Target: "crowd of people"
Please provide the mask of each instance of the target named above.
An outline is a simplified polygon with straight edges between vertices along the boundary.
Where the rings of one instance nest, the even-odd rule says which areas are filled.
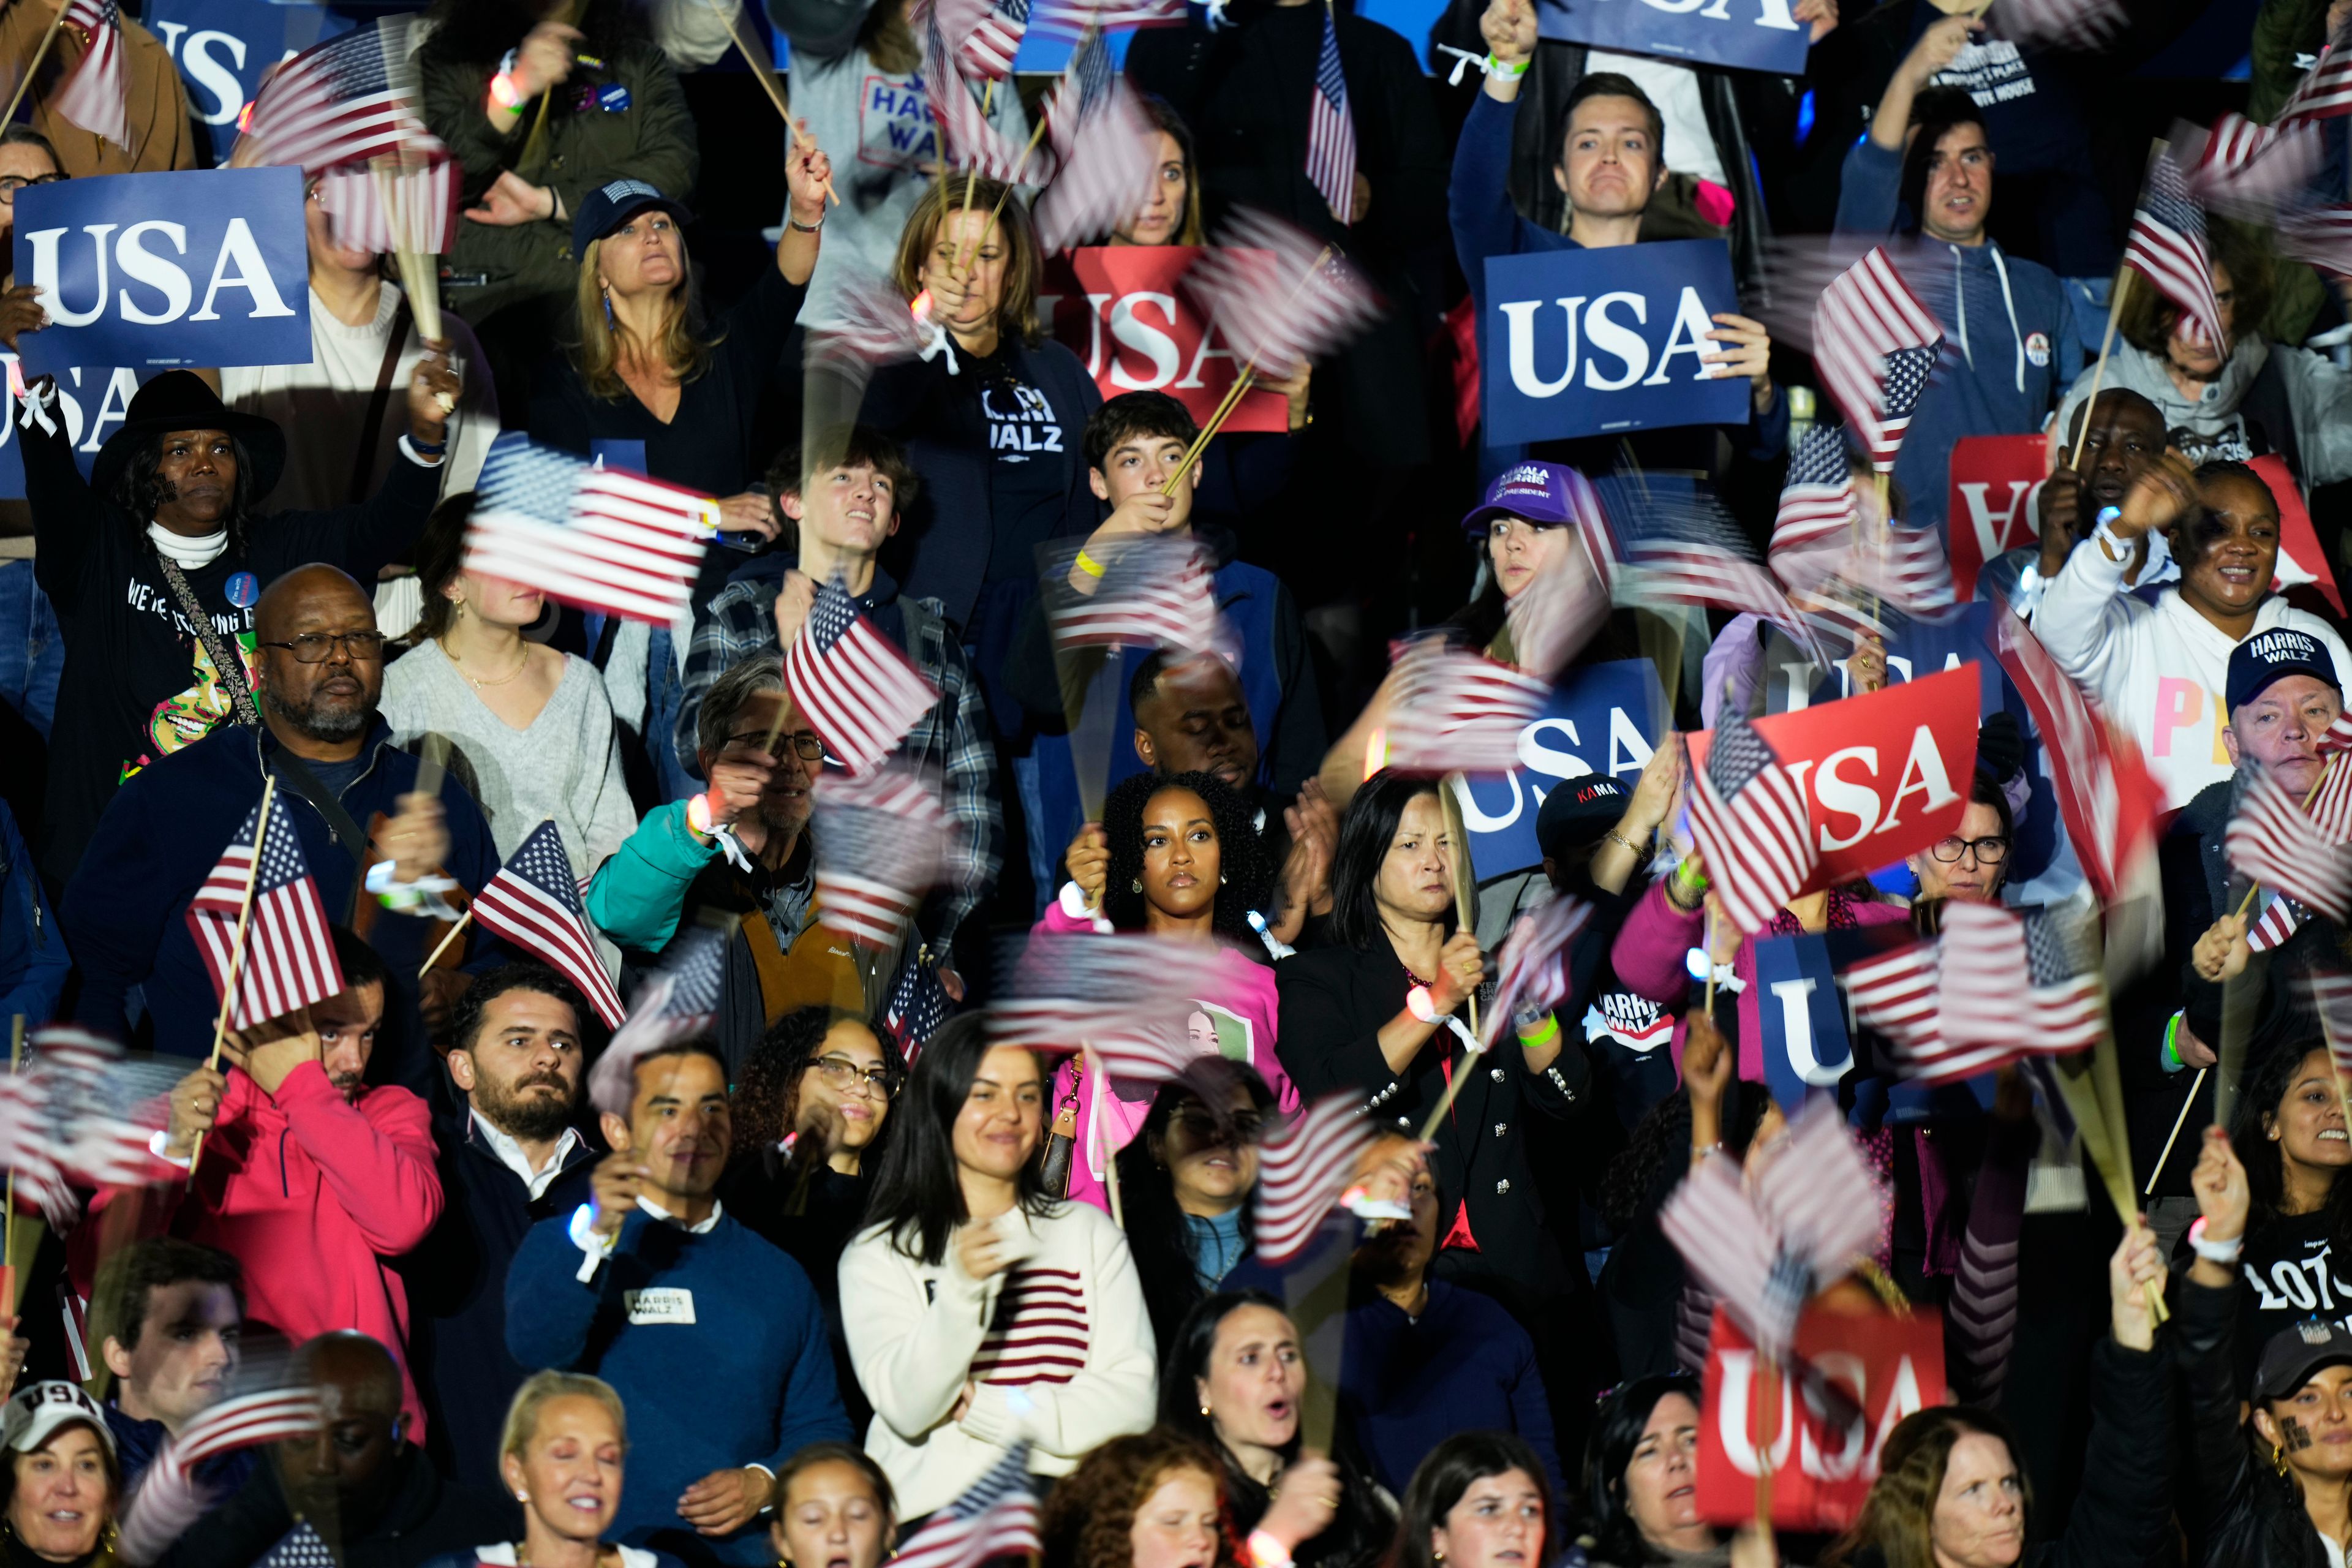
[[[958,166],[938,104],[1018,148],[1042,112],[1037,81],[946,82],[932,7],[892,0],[439,0],[383,27],[463,187],[431,301],[306,181],[310,363],[152,374],[103,426],[87,391],[10,369],[23,499],[1,501],[0,1019],[88,1030],[156,1073],[145,1152],[101,1184],[16,1180],[0,1314],[0,1552],[11,1567],[868,1568],[1025,1477],[1048,1568],[2142,1567],[2159,1561],[2342,1568],[2352,1521],[2352,1132],[2324,984],[2352,944],[2331,913],[2252,892],[2231,845],[2258,780],[2307,801],[2328,777],[2352,656],[2330,598],[2352,469],[2352,372],[2329,355],[2352,293],[2256,224],[2212,216],[2203,233],[2218,323],[2116,267],[2128,216],[2101,186],[2082,55],[2012,41],[2005,0],[1781,6],[1812,52],[1800,78],[1567,42],[1528,0],[1455,0],[1423,40],[1307,0],[1213,0],[1123,45],[1150,189],[1081,247],[1202,246],[1244,207],[1292,224],[1386,297],[1378,324],[1310,362],[1257,366],[1276,415],[1206,442],[1197,405],[1089,367],[1040,313],[1072,263],[1041,237],[1031,185]],[[1863,879],[1802,889],[1743,933],[1694,837],[1688,734],[1805,704],[1773,616],[1644,599],[1593,520],[1670,473],[1728,522],[1706,550],[1764,553],[1801,451],[1829,449],[1867,525],[1971,545],[1978,606],[1888,611],[1833,651],[1813,704],[1871,694],[1979,637],[1985,713],[1948,834]],[[1996,625],[2021,628],[2141,757],[2165,816],[2105,996],[2129,1148],[2103,1150],[2051,1078],[2013,1061],[1958,1091],[1915,1094],[1883,1042],[1790,1096],[1770,1065],[1780,938],[1935,936],[1955,907],[2102,913]],[[1824,1100],[1879,1196],[1872,1242],[1819,1273],[1773,1263],[1821,1322],[1940,1321],[1939,1402],[1873,1391],[1852,1508],[1774,1528],[1769,1482],[1701,1476],[1743,1442],[1722,1336],[1761,1338],[1664,1216],[1720,1163],[1763,1205]],[[1476,431],[1491,261],[1696,237],[1722,245],[1750,304],[1703,321],[1706,374],[1741,384],[1734,421],[1490,444]],[[671,623],[591,609],[483,570],[470,550],[485,467],[514,435],[710,497],[712,537]],[[1552,681],[1644,660],[1659,722],[1558,775],[1521,743],[1533,854],[1479,867],[1453,784],[1388,759],[1421,694],[1383,668],[1391,634]],[[891,942],[844,926],[826,881],[859,874],[822,804],[846,759],[794,671],[858,623],[927,692],[892,751],[937,798],[937,866]],[[1778,302],[1809,230],[1895,254],[1945,340],[1877,483]],[[99,32],[0,16],[0,54],[32,88],[0,139],[0,238],[26,186],[210,163],[167,43],[110,7],[128,79],[124,140],[89,133],[56,100]],[[190,910],[267,790],[314,895],[339,986],[231,1028],[215,938]],[[1027,964],[1117,937],[1182,976],[1183,1070],[1142,1080],[1092,1048],[999,1026]],[[1215,644],[1113,647],[1077,679],[1058,608],[1180,546],[1217,613]],[[1328,1105],[1347,1110],[1347,1200],[1306,1247],[1267,1244],[1268,1163]],[[750,30],[788,42],[792,121],[759,156],[722,139],[694,84]],[[463,910],[551,827],[584,942],[567,962]],[[2345,39],[2346,1],[2263,0],[2250,106],[2272,116]],[[1957,442],[2039,437],[2047,460],[2007,534],[1953,513]],[[1495,1013],[1507,942],[1567,900],[1580,912],[1545,1004]],[[857,326],[876,297],[907,303],[930,343],[842,382],[812,339]],[[695,215],[764,158],[782,212],[758,246]],[[1544,604],[1596,588],[1610,604],[1564,670],[1530,648]],[[309,1391],[299,1430],[223,1443],[208,1413],[275,1389]],[[8,274],[0,343],[50,331],[54,300]],[[1335,76],[1351,128],[1345,189],[1318,180]],[[2317,121],[2318,184],[2345,186],[2343,110]],[[2121,1156],[2147,1188],[2121,1205],[2099,1163]],[[1843,1395],[1791,1359],[1821,1419]],[[691,1023],[634,1039],[648,1004]]]

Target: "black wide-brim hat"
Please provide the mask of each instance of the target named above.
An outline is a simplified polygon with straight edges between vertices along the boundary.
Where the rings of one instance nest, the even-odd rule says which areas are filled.
[[[250,470],[249,501],[258,503],[273,489],[282,475],[286,460],[286,441],[281,428],[274,420],[229,409],[205,378],[191,371],[169,371],[146,383],[131,399],[124,424],[105,441],[94,461],[90,486],[99,496],[107,496],[146,437],[175,430],[223,429],[242,443]]]

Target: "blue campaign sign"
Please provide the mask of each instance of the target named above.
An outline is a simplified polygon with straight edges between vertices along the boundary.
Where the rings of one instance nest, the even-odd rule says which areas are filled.
[[[1459,793],[1475,874],[1482,882],[1540,865],[1542,855],[1536,837],[1536,819],[1543,800],[1557,782],[1599,773],[1627,781],[1639,774],[1670,721],[1654,667],[1646,659],[1628,659],[1574,668],[1555,690],[1546,713],[1523,731],[1517,746],[1522,766],[1507,774],[1470,776]]]
[[[101,368],[74,367],[58,377],[59,409],[78,465],[87,479],[99,449],[126,419],[129,404],[140,385],[157,373],[135,371],[127,367]],[[0,419],[0,500],[22,499],[26,494],[21,445],[25,410],[11,397],[8,402],[9,417]],[[0,376],[13,386],[18,374],[15,355],[0,352]]]
[[[1711,315],[1740,309],[1726,244],[1710,239],[1493,257],[1486,264],[1484,417],[1487,445],[1503,446],[1662,426],[1748,423],[1751,393],[1748,380],[1717,378],[1706,357],[1717,351]]]
[[[1823,934],[1803,933],[1759,941],[1755,945],[1755,989],[1766,1083],[1776,1102],[1794,1108],[1810,1090],[1834,1089],[1855,1063],[1843,998],[1838,987],[1829,945]]]
[[[412,0],[394,0],[381,5],[342,0],[329,5],[311,0],[148,0],[142,12],[144,24],[162,42],[179,70],[192,114],[210,136],[215,162],[226,162],[237,133],[239,114],[257,92],[266,72],[289,56],[387,14],[423,9]]]
[[[1609,50],[1663,57],[1675,60],[1795,76],[1804,72],[1810,43],[1810,26],[1794,19],[1790,0],[1538,0],[1538,35]]]
[[[153,368],[307,363],[312,359],[302,174],[295,167],[121,174],[26,188],[16,204],[15,276],[36,286],[51,325],[19,341],[27,376],[79,365]]]

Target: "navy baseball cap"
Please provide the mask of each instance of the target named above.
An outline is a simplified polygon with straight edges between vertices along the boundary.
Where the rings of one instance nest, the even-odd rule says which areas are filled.
[[[2228,666],[2226,700],[2232,712],[2255,698],[2272,683],[2289,675],[2306,675],[2341,692],[2342,683],[2326,646],[2312,634],[2287,627],[2275,627],[2247,637],[2234,647]]]
[[[2263,1347],[2252,1393],[2255,1402],[2265,1403],[2288,1396],[2305,1384],[2315,1373],[2329,1365],[2352,1365],[2352,1337],[2342,1327],[2314,1317],[2275,1331]]]
[[[1512,515],[1541,527],[1565,525],[1575,514],[1577,491],[1591,489],[1582,474],[1565,465],[1537,461],[1516,464],[1491,482],[1482,504],[1463,519],[1464,529],[1474,534],[1483,533],[1491,518]]]
[[[664,210],[681,225],[693,221],[690,210],[682,203],[665,196],[655,185],[636,179],[625,178],[612,181],[589,192],[573,217],[572,253],[575,258],[583,256],[588,244],[602,237],[639,212],[654,206]]]
[[[1538,812],[1536,829],[1538,847],[1544,856],[1558,860],[1570,858],[1576,850],[1591,846],[1622,819],[1632,793],[1612,777],[1597,773],[1560,781],[1547,795]]]

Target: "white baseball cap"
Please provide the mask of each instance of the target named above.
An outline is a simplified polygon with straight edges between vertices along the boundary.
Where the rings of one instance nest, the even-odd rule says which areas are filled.
[[[114,1436],[95,1400],[78,1384],[62,1381],[42,1381],[18,1390],[0,1411],[0,1442],[9,1450],[21,1453],[37,1450],[60,1428],[76,1421],[92,1426],[110,1457],[116,1452]]]

